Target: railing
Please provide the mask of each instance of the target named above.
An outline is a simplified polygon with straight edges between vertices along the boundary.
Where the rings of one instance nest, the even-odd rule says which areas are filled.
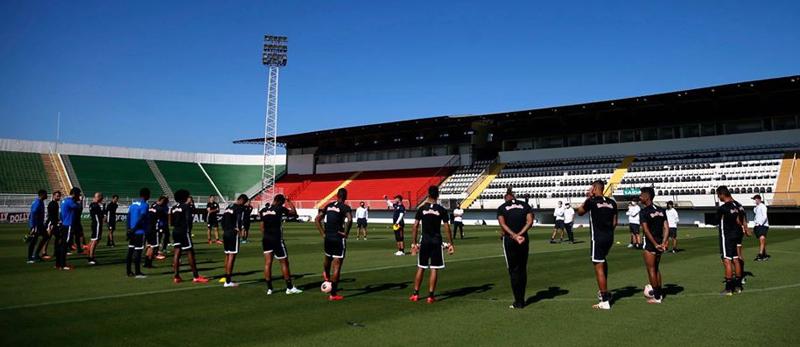
[[[427,194],[427,190],[429,186],[435,185],[437,186],[441,183],[442,179],[440,178],[444,171],[460,166],[460,155],[455,155],[442,166],[435,172],[433,176],[420,187],[417,191],[415,195],[415,199],[414,204],[415,207],[421,203],[426,198]]]

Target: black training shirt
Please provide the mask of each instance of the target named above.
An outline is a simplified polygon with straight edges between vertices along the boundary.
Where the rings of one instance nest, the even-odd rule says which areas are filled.
[[[664,222],[666,221],[666,211],[662,208],[654,205],[650,205],[641,210],[639,214],[641,223],[647,225],[650,232],[657,243],[663,243]]]
[[[743,233],[742,227],[738,222],[741,215],[745,213],[743,206],[734,200],[732,200],[718,207],[717,214],[718,220],[720,221],[719,230],[728,235],[735,235]]]
[[[273,239],[282,239],[282,229],[283,217],[289,215],[290,211],[283,206],[271,206],[262,208],[259,213],[264,230],[264,238]]]
[[[415,220],[421,221],[422,235],[422,242],[435,243],[442,243],[441,227],[442,223],[449,223],[449,215],[446,209],[440,205],[435,203],[427,203],[418,209],[415,216]]]
[[[583,205],[585,210],[589,211],[591,223],[592,232],[596,232],[609,234],[613,234],[614,224],[614,219],[617,214],[617,204],[613,199],[602,196],[596,196],[586,200]]]
[[[351,208],[346,204],[336,201],[328,204],[319,211],[324,214],[325,218],[324,227],[326,239],[339,240],[344,237],[338,233],[344,232],[344,225],[347,214],[351,211]]]
[[[526,203],[516,199],[504,202],[497,210],[497,216],[503,216],[507,225],[513,232],[518,233],[523,229],[527,222],[527,216],[531,211],[531,207]],[[527,232],[523,236],[528,237]]]

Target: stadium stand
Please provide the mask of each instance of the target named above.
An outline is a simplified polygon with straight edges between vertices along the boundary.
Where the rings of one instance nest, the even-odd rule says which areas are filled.
[[[51,190],[51,186],[48,180],[40,154],[0,151],[0,186],[0,193],[9,194],[35,194],[37,190],[42,189]]]
[[[468,189],[486,170],[493,161],[487,160],[482,161],[476,161],[469,165],[459,167],[442,185],[440,193],[444,197],[451,196],[465,198],[462,195],[466,194]]]
[[[363,172],[347,185],[349,199],[354,202],[358,200],[383,200],[385,196],[392,197],[398,194],[402,195],[405,199],[409,199],[411,205],[415,206],[420,203],[426,193],[428,185],[438,185],[450,174],[451,170],[447,168],[443,170],[440,168],[423,168],[421,169],[414,169],[379,171],[367,171]]]
[[[217,194],[215,190],[205,175],[200,168],[197,163],[162,161],[156,161],[157,166],[169,185],[173,190],[180,189],[187,189],[195,196],[200,197],[204,197]]]
[[[311,201],[315,203],[330,194],[334,189],[340,185],[354,173],[350,172],[348,173],[320,174],[314,175],[306,175],[288,174],[279,179],[276,187],[279,192],[281,191],[290,199],[298,201]]]
[[[216,186],[220,193],[227,198],[231,198],[237,194],[245,193],[261,181],[262,167],[258,165],[239,165],[217,164],[201,164],[203,168]],[[278,171],[282,174],[285,170],[285,166],[280,166]]]
[[[145,160],[120,158],[113,158],[70,155],[69,160],[80,182],[82,188],[87,195],[97,191],[102,192],[107,196],[114,194],[124,197],[136,197],[141,187],[149,187],[154,197],[163,193]]]
[[[533,198],[557,198],[580,197],[585,195],[586,187],[593,181],[599,179],[607,181],[622,160],[620,157],[602,157],[598,158],[575,159],[560,161],[552,160],[508,163],[499,174],[480,195],[480,199],[501,199],[508,187],[512,187],[519,196],[527,196]]]
[[[675,197],[681,195],[697,195],[712,194],[718,185],[727,185],[736,194],[773,193],[786,147],[777,147],[728,148],[715,150],[671,152],[644,155],[640,155],[632,165],[627,174],[615,191],[615,195],[623,195],[626,189],[652,186],[658,195],[666,195]]]

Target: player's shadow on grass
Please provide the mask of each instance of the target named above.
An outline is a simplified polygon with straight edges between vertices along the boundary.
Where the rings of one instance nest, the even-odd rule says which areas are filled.
[[[348,295],[351,297],[358,296],[367,295],[384,291],[391,290],[400,290],[408,288],[411,281],[405,281],[407,282],[391,283],[373,284],[357,289],[353,289],[358,292]]]
[[[676,284],[665,284],[662,289],[663,293],[668,296],[676,295],[684,291],[684,287],[681,286]]]
[[[612,296],[611,303],[612,305],[619,300],[625,298],[631,297],[635,295],[640,292],[640,289],[633,286],[627,286],[621,288],[615,289],[611,291]]]
[[[439,301],[442,301],[460,297],[464,297],[472,294],[481,293],[488,291],[492,289],[494,285],[493,283],[488,283],[478,286],[473,286],[465,287],[457,289],[450,290],[443,293],[438,296]]]
[[[534,295],[528,298],[525,303],[526,306],[536,303],[540,301],[549,299],[553,299],[559,296],[565,295],[569,293],[569,290],[564,289],[557,287],[550,287],[544,290],[541,290]]]

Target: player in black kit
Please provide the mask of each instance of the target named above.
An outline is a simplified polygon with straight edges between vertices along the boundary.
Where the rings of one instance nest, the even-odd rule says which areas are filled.
[[[324,240],[324,251],[325,257],[323,261],[324,271],[323,275],[325,280],[331,282],[331,289],[329,296],[329,301],[338,301],[343,299],[343,296],[337,294],[341,268],[345,257],[346,249],[346,240],[352,226],[352,217],[351,208],[345,204],[347,196],[347,190],[341,187],[337,192],[337,201],[329,203],[319,210],[318,214],[315,220],[316,227]]]
[[[96,265],[95,252],[97,245],[102,237],[103,220],[105,215],[103,202],[104,198],[102,193],[96,192],[94,195],[93,201],[90,205],[91,231],[91,236],[89,246],[87,251],[88,253],[88,265]]]
[[[617,225],[617,203],[612,199],[604,196],[605,183],[599,180],[593,182],[587,193],[587,199],[577,210],[578,215],[582,216],[588,213],[590,214],[591,257],[594,267],[599,290],[598,297],[599,303],[592,307],[596,309],[603,309],[607,310],[611,308],[610,303],[611,295],[607,288],[608,266],[606,258],[613,244],[614,235],[614,231]]]
[[[529,238],[528,231],[533,224],[534,216],[530,206],[526,203],[515,198],[510,187],[504,196],[505,202],[497,210],[497,217],[502,233],[502,247],[510,278],[514,301],[510,308],[519,309],[524,308],[527,279],[527,267],[529,251]]]
[[[218,215],[220,211],[219,204],[215,200],[215,196],[209,196],[209,198],[206,207],[207,236],[209,245],[212,244],[212,239],[211,237],[212,229],[214,230],[215,242],[217,244],[221,244],[219,236],[219,226]]]
[[[225,282],[224,287],[238,287],[237,283],[232,282],[232,274],[236,256],[239,251],[239,234],[241,230],[241,211],[244,204],[248,201],[248,197],[244,194],[240,194],[237,199],[236,202],[227,206],[223,213],[222,223],[223,231],[223,245],[225,256]]]
[[[253,208],[250,202],[244,204],[241,211],[242,225],[242,229],[241,233],[242,243],[247,243],[248,241],[249,234],[251,222],[250,218],[253,210]]]
[[[194,283],[207,283],[208,279],[206,277],[199,275],[196,264],[195,254],[189,227],[193,221],[192,216],[193,208],[188,204],[189,192],[184,189],[180,189],[173,194],[177,204],[170,209],[170,221],[173,228],[172,232],[174,253],[173,264],[173,272],[174,270],[173,282],[177,284],[182,282],[180,271],[181,256],[182,252],[187,252],[188,260],[191,269]]]
[[[288,253],[283,238],[283,230],[282,226],[284,217],[297,215],[296,210],[292,202],[286,199],[281,193],[274,197],[272,204],[261,209],[259,213],[261,222],[262,240],[262,247],[265,261],[264,276],[267,286],[267,295],[271,295],[273,291],[271,266],[274,257],[280,262],[282,275],[286,283],[286,295],[303,293],[302,291],[293,286],[289,266]]]
[[[736,247],[741,245],[744,234],[750,235],[750,231],[747,225],[747,220],[745,211],[742,205],[733,199],[729,189],[725,186],[721,186],[717,188],[716,193],[721,204],[717,211],[717,218],[719,222],[719,240],[721,257],[725,271],[725,289],[720,293],[723,295],[731,295],[734,293],[740,293],[743,289],[742,285],[743,269],[742,262],[738,261],[739,257]]]
[[[45,236],[40,242],[37,253],[44,260],[48,260],[52,258],[47,253],[50,241],[56,233],[61,228],[60,215],[60,203],[62,195],[61,191],[54,191],[52,194],[52,199],[47,206],[47,215],[46,224],[47,232]]]
[[[425,269],[430,269],[427,304],[435,303],[435,292],[438,276],[438,270],[445,268],[441,227],[444,224],[449,244],[447,253],[454,254],[453,236],[450,228],[448,211],[437,203],[439,191],[437,186],[429,186],[428,191],[428,196],[425,202],[416,212],[414,225],[412,231],[412,254],[418,254],[417,269],[414,282],[414,290],[409,299],[413,302],[419,301],[419,292],[424,275]],[[418,239],[420,223],[422,227],[421,239]]]
[[[643,230],[643,256],[648,276],[650,286],[653,290],[646,290],[645,294],[648,298],[648,303],[655,304],[660,304],[663,298],[662,285],[662,279],[660,269],[660,262],[662,253],[668,248],[668,242],[669,228],[666,215],[666,210],[653,204],[653,199],[656,193],[652,187],[645,187],[640,189],[640,201],[645,207],[639,212],[640,220],[640,225]]]
[[[106,221],[108,225],[108,231],[107,246],[111,247],[115,247],[114,235],[114,231],[116,230],[117,217],[118,201],[119,197],[115,194],[116,195],[112,195],[112,199],[110,203],[106,207]]]

